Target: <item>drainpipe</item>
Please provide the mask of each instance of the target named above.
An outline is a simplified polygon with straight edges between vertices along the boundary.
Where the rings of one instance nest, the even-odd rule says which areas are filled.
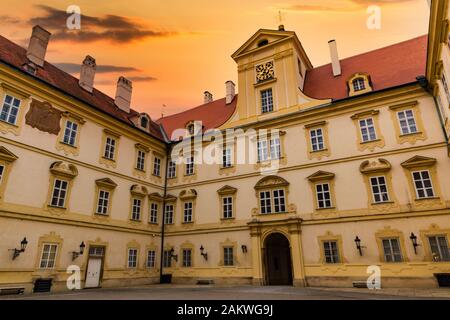
[[[161,232],[161,242],[160,263],[160,283],[163,283],[163,268],[164,248],[165,225],[166,204],[167,188],[168,176],[167,178],[168,168],[169,158],[171,153],[172,147],[171,143],[168,146],[166,157],[165,175],[164,182],[163,204],[163,209]]]

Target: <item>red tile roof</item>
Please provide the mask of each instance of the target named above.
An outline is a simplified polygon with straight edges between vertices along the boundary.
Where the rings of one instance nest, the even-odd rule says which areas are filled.
[[[304,90],[305,94],[313,98],[322,99],[330,98],[334,100],[339,100],[348,97],[348,93],[347,80],[356,73],[367,73],[370,77],[372,84],[373,90],[377,91],[409,83],[415,82],[417,76],[425,75],[427,55],[427,35],[379,49],[344,59],[341,60],[342,75],[337,77],[333,76],[331,64],[318,67],[308,71],[306,75]]]
[[[95,89],[90,93],[81,88],[78,83],[78,79],[45,61],[43,68],[38,68],[36,75],[31,75],[65,93],[129,125],[135,127],[130,119],[138,115],[138,111],[131,110],[129,114],[118,108],[114,103],[114,99]],[[1,61],[26,73],[23,66],[29,62],[26,56],[26,50],[18,45],[1,36],[0,37],[0,61]],[[163,137],[159,125],[152,121],[150,123],[150,134],[162,141]]]
[[[204,130],[219,128],[223,124],[232,116],[236,108],[238,96],[236,95],[232,102],[227,105],[225,98],[201,105],[192,109],[156,120],[156,122],[162,124],[166,133],[167,133],[169,139],[171,139],[172,132],[177,129],[186,129],[187,124],[192,121],[202,121],[203,129]]]

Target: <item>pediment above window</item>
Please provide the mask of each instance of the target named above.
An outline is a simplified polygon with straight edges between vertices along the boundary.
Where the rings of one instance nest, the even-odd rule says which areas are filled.
[[[371,161],[367,160],[363,162],[360,166],[360,172],[364,174],[371,173],[381,172],[385,172],[390,171],[392,167],[388,160],[382,159],[378,159]]]
[[[219,195],[224,195],[235,194],[237,192],[237,188],[235,188],[227,185],[221,188],[217,191]]]
[[[117,186],[117,185],[114,181],[109,178],[102,178],[104,179],[99,179],[95,181],[96,185],[100,187],[111,189],[115,189]]]
[[[177,198],[176,196],[169,194],[167,194],[165,199],[167,203],[168,202],[176,202]]]
[[[0,146],[0,160],[2,160],[8,162],[12,162],[19,158],[18,157],[6,148],[2,146]]]
[[[187,189],[189,190],[184,190],[180,192],[179,197],[182,200],[193,199],[197,197],[197,191],[194,189]]]
[[[335,175],[336,174],[324,171],[317,171],[317,172],[313,174],[306,178],[312,182],[324,180],[329,180],[334,179]]]
[[[148,196],[150,200],[161,202],[163,201],[164,197],[160,194],[156,192],[154,193],[149,194],[149,196]]]
[[[434,158],[432,158],[421,156],[415,156],[410,159],[406,161],[401,164],[404,168],[412,168],[424,166],[432,166],[438,161]]]
[[[138,185],[133,185],[130,190],[130,191],[133,195],[142,197],[147,195],[148,193],[148,191],[146,187]]]
[[[277,176],[267,176],[262,179],[256,184],[254,188],[257,190],[262,189],[278,187],[285,187],[289,185],[289,182],[284,179],[284,178]]]
[[[62,161],[57,161],[59,162],[54,162],[50,167],[50,169],[51,173],[58,176],[62,176],[70,179],[74,178],[78,175],[78,171],[75,165],[67,163]]]

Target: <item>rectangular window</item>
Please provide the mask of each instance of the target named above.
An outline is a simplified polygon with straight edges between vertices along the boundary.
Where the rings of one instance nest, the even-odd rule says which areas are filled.
[[[324,248],[325,262],[328,263],[340,263],[340,261],[338,249],[338,245],[336,241],[325,241],[324,243],[323,241]]]
[[[448,104],[450,104],[450,94],[448,84],[444,74],[442,76],[442,82],[444,89],[447,99]]]
[[[183,267],[191,267],[192,265],[192,250],[190,249],[183,249]]]
[[[318,151],[324,150],[325,146],[324,143],[323,130],[322,128],[319,128],[315,129],[311,129],[310,131],[311,145],[311,149],[313,152]]]
[[[67,194],[68,188],[68,182],[64,180],[56,179],[55,178],[54,185],[52,195],[51,206],[63,208],[65,207],[65,202]]]
[[[185,223],[189,223],[193,221],[193,203],[191,202],[185,202],[184,205],[184,215],[183,222]]]
[[[141,199],[133,198],[132,211],[132,220],[139,221],[141,216]]]
[[[176,176],[176,163],[173,161],[169,161],[168,166],[168,178],[171,179],[175,178]]]
[[[418,171],[412,173],[413,178],[416,191],[416,195],[418,199],[429,198],[430,198],[434,197],[434,193],[432,184],[429,171]]]
[[[158,211],[158,204],[156,203],[151,203],[150,209],[149,222],[153,224],[155,224],[157,223]]]
[[[389,196],[386,182],[386,178],[384,176],[381,176],[377,177],[371,177],[370,180],[373,197],[375,203],[379,203],[388,202],[389,200]]]
[[[0,120],[11,124],[16,124],[17,118],[18,113],[21,101],[18,99],[9,95],[5,95],[4,101],[0,115]]]
[[[136,165],[136,169],[143,171],[145,170],[145,163],[146,153],[144,151],[140,150],[138,150],[137,157]]]
[[[192,156],[190,156],[186,158],[185,173],[185,175],[189,176],[194,174],[194,157]]]
[[[257,142],[258,160],[259,162],[266,161],[269,159],[268,146],[268,141],[266,140],[260,140]]]
[[[223,168],[228,168],[232,167],[232,152],[231,148],[224,148],[223,151]]]
[[[233,247],[225,247],[223,248],[224,252],[224,266],[233,266],[234,264]]]
[[[271,160],[281,159],[281,149],[280,138],[276,137],[277,138],[271,138],[270,141],[270,154]]]
[[[98,197],[97,210],[97,214],[107,215],[108,213],[108,208],[110,196],[110,192],[104,190],[100,190],[99,193]]]
[[[110,137],[107,137],[106,140],[105,148],[104,157],[111,160],[114,160],[115,150],[116,144],[116,140]]]
[[[271,88],[266,90],[261,91],[261,99],[262,113],[266,113],[274,111],[273,110],[273,93]]]
[[[73,122],[69,120],[67,120],[63,139],[63,143],[73,146],[75,146],[76,142],[76,137],[78,128],[78,124]]]
[[[163,253],[163,267],[168,268],[172,267],[171,266],[171,259],[172,261],[171,255],[171,251],[169,250],[165,250]]]
[[[2,182],[5,169],[5,166],[4,165],[0,165],[0,183]]]
[[[270,191],[264,191],[260,192],[260,197],[261,213],[264,214],[268,214],[272,213],[271,200],[271,195]]]
[[[174,223],[173,219],[174,215],[174,206],[171,204],[167,204],[165,208],[165,218],[164,223],[167,224],[172,224]]]
[[[448,246],[447,237],[445,236],[430,236],[428,238],[434,262],[435,261],[450,261],[450,254]]]
[[[373,119],[371,118],[367,118],[369,119],[365,119],[359,120],[362,142],[366,142],[373,141],[377,139],[376,132]]]
[[[332,206],[330,189],[330,186],[327,182],[323,184],[316,184],[316,191],[318,206],[319,209],[324,209],[333,207]]]
[[[160,177],[158,176],[160,176],[161,168],[161,159],[157,157],[155,157],[154,160],[153,175]]]
[[[223,210],[223,217],[224,219],[228,219],[233,218],[233,197],[229,196],[230,197],[224,197],[222,198]]]
[[[281,190],[275,190],[273,191],[274,207],[274,212],[277,213],[281,213],[286,211],[285,200],[285,194],[283,189],[279,189]]]
[[[401,134],[404,135],[416,133],[418,132],[416,122],[414,116],[414,114],[412,110],[405,110],[397,113],[397,114],[399,121],[401,130]]]
[[[58,245],[56,244],[44,244],[43,247],[40,263],[40,268],[43,269],[53,269],[55,266],[56,257]]]
[[[156,262],[156,251],[152,250],[149,250],[147,254],[147,262],[146,264],[147,268],[155,268]]]
[[[136,268],[137,266],[137,262],[138,250],[136,249],[129,249],[128,252],[128,268]]]
[[[382,240],[384,253],[385,261],[386,262],[402,262],[402,256],[400,248],[399,241],[396,237],[392,239],[384,239]]]

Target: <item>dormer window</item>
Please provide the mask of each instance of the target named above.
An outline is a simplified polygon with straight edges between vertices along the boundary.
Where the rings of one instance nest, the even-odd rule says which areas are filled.
[[[146,117],[142,117],[141,120],[141,127],[146,129],[148,126],[148,122],[149,122],[147,118]]]
[[[370,79],[369,75],[368,75],[364,73],[357,73],[348,79],[349,96],[352,96],[367,93],[372,91],[373,89],[371,85]]]
[[[364,90],[365,89],[365,85],[364,80],[363,78],[358,78],[354,80],[353,81],[353,88],[355,92]]]
[[[194,135],[195,131],[195,127],[194,123],[190,123],[187,127],[187,128],[189,135]]]

